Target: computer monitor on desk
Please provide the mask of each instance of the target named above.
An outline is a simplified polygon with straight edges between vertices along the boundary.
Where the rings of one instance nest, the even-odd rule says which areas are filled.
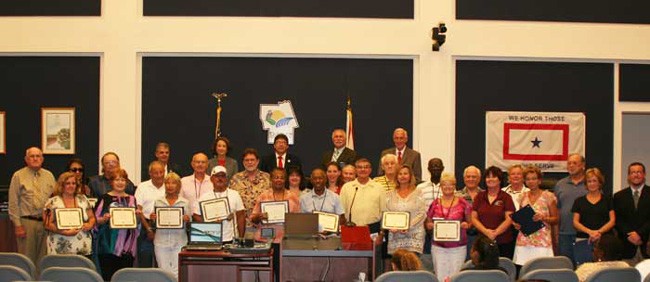
[[[285,239],[302,238],[310,238],[318,235],[318,214],[308,213],[286,213],[285,216]]]

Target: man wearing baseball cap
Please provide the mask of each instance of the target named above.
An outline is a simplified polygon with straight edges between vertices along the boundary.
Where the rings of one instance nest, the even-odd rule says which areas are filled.
[[[201,202],[221,198],[227,198],[229,206],[230,212],[226,218],[213,219],[210,221],[222,222],[223,226],[222,227],[223,233],[222,237],[224,243],[231,243],[235,236],[242,237],[245,230],[245,209],[241,198],[238,192],[228,188],[228,181],[226,168],[222,166],[215,166],[210,173],[210,180],[213,185],[213,191],[211,192],[205,193],[198,198],[198,204],[193,207],[193,220],[199,222],[203,222],[204,218],[202,214]]]

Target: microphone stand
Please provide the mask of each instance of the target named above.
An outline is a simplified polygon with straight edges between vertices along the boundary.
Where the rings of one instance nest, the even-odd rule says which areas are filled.
[[[350,207],[349,219],[348,220],[346,223],[346,226],[351,227],[353,227],[357,225],[353,222],[352,221],[352,208],[359,188],[357,187],[355,187],[355,191]]]

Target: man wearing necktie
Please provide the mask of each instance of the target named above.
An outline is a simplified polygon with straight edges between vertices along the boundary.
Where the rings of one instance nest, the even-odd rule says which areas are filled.
[[[46,253],[45,234],[43,223],[43,212],[44,204],[54,191],[55,181],[54,177],[50,171],[42,168],[44,158],[41,149],[32,147],[26,150],[25,160],[26,166],[15,172],[12,177],[9,189],[9,214],[14,227],[17,243],[18,251],[31,259],[36,265]]]
[[[645,183],[645,167],[641,162],[636,162],[628,165],[628,174],[627,179],[630,186],[614,194],[614,205],[616,216],[616,228],[618,235],[624,246],[623,253],[623,259],[632,266],[645,258],[649,257],[646,247],[650,230],[650,188]]]
[[[331,162],[334,162],[338,164],[340,168],[343,168],[345,165],[352,164],[352,166],[357,159],[357,155],[355,151],[351,149],[346,147],[346,134],[345,130],[341,129],[335,129],[332,133],[332,141],[334,148],[323,153],[322,156],[321,166],[325,171],[327,169],[327,165]]]
[[[422,179],[421,158],[420,153],[412,149],[407,146],[408,138],[408,133],[405,129],[401,128],[396,128],[393,133],[393,140],[395,147],[390,148],[386,149],[381,152],[380,158],[387,154],[393,154],[397,156],[398,162],[398,167],[402,165],[406,165],[410,166],[416,179],[416,183],[420,183]],[[382,175],[381,164],[379,166],[378,175]]]
[[[264,157],[261,162],[260,166],[260,170],[270,173],[275,167],[280,168],[286,170],[291,167],[296,167],[301,170],[302,167],[300,159],[295,155],[288,153],[289,146],[288,137],[283,134],[279,134],[275,136],[274,141],[273,147],[274,151],[273,153]]]

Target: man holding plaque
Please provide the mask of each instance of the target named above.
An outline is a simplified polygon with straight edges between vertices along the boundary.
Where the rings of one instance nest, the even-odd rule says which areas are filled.
[[[55,180],[51,172],[41,167],[44,160],[42,151],[38,148],[32,147],[27,149],[24,158],[26,166],[15,172],[12,177],[9,188],[9,216],[14,225],[14,230],[17,242],[18,252],[27,256],[37,265],[46,252],[45,235],[42,215],[44,206],[49,197],[54,190]]]
[[[142,210],[141,225],[142,229],[138,238],[138,247],[137,266],[145,268],[154,267],[154,247],[153,242],[155,234],[153,230],[153,224],[150,220],[150,215],[154,210],[154,202],[165,195],[165,187],[164,183],[165,171],[165,165],[158,161],[152,161],[149,166],[149,172],[150,180],[140,183],[136,191],[135,196],[138,208]]]
[[[301,196],[300,200],[301,210],[304,213],[325,213],[337,215],[339,216],[339,225],[345,223],[344,212],[338,195],[325,187],[325,173],[321,168],[317,168],[312,171],[310,178],[313,188],[311,191]],[[338,231],[338,226],[331,226],[336,228]]]
[[[235,236],[242,237],[245,230],[245,209],[239,193],[234,190],[228,188],[228,181],[226,168],[222,166],[215,166],[211,172],[210,180],[213,185],[213,191],[200,196],[193,210],[193,220],[199,222],[222,222],[222,227],[223,233],[222,237],[223,243],[231,243]],[[237,233],[234,232],[237,228]]]

